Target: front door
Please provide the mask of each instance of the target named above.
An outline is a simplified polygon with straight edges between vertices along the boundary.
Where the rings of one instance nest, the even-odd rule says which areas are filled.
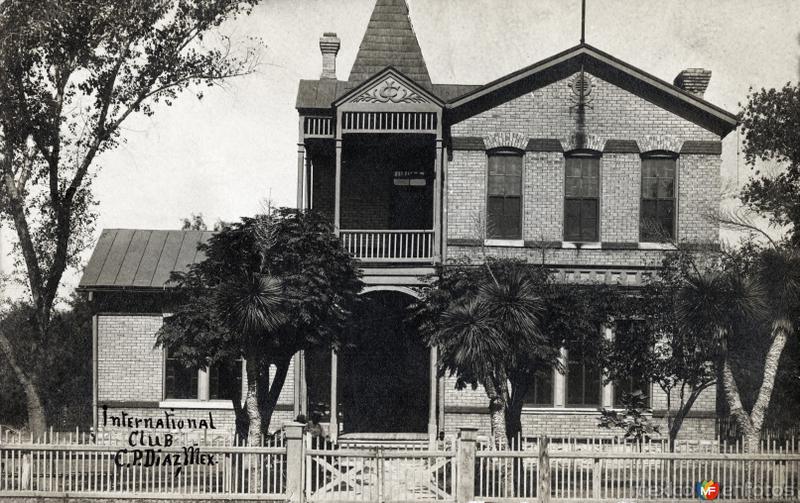
[[[426,432],[429,400],[429,351],[417,337],[412,326],[407,322],[406,308],[412,299],[407,295],[395,292],[376,292],[365,295],[363,308],[359,310],[356,333],[350,338],[352,343],[342,351],[339,366],[339,382],[341,393],[341,409],[343,416],[343,429],[344,433],[359,432],[384,433],[393,432]]]

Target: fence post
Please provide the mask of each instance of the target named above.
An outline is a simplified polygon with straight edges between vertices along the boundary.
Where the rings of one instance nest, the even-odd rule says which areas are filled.
[[[467,503],[475,500],[475,456],[476,450],[477,428],[460,428],[457,445],[456,490],[456,499],[457,503]]]
[[[601,458],[595,458],[593,462],[593,498],[598,501],[601,497]]]
[[[550,462],[548,450],[548,445],[549,441],[548,437],[540,437],[538,441],[538,464],[537,468],[538,484],[538,501],[542,503],[550,503],[551,499],[551,478]]]
[[[289,423],[285,425],[286,445],[286,499],[291,503],[302,503],[304,494],[303,475],[304,454],[303,449],[304,445],[303,438],[303,425],[299,423]]]

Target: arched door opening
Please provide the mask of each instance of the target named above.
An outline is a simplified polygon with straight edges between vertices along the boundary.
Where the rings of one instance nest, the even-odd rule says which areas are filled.
[[[365,294],[363,306],[356,315],[358,320],[354,332],[349,339],[349,345],[341,351],[339,363],[339,392],[344,433],[379,432],[383,433],[406,432],[422,433],[427,431],[429,399],[429,369],[430,353],[418,336],[414,328],[407,320],[407,307],[414,299],[406,294],[390,291],[379,291]]]

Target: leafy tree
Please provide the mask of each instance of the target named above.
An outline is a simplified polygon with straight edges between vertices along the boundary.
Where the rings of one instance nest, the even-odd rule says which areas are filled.
[[[47,422],[61,430],[91,426],[92,368],[91,351],[92,319],[91,305],[86,295],[74,295],[70,300],[68,309],[59,309],[54,312],[52,322],[53,338],[48,346],[38,345],[38,338],[32,337],[29,319],[34,313],[32,306],[24,302],[13,303],[0,317],[0,328],[5,332],[18,334],[9,341],[15,346],[11,349],[17,357],[12,361],[0,359],[0,402],[4,404],[0,409],[0,423],[21,427],[26,423],[25,394],[15,376],[11,364],[18,366],[22,372],[28,372],[30,368],[40,365],[47,366],[48,372],[40,378],[42,385],[42,401]]]
[[[190,86],[206,86],[253,71],[257,54],[249,49],[239,57],[232,54],[227,40],[212,44],[209,38],[222,23],[248,12],[258,0],[40,0],[8,0],[0,4],[0,216],[11,223],[16,232],[20,262],[30,294],[32,335],[40,346],[51,345],[52,310],[65,268],[76,265],[81,251],[88,245],[95,219],[92,181],[96,174],[97,156],[119,144],[122,124],[133,114],[153,115],[156,104],[170,105]],[[43,366],[37,365],[26,370],[14,365],[14,374],[25,390],[29,425],[35,432],[45,429],[46,421],[41,397]],[[14,333],[1,331],[0,348],[8,361],[13,361]]]
[[[414,316],[427,343],[439,347],[440,373],[455,374],[458,388],[481,385],[487,393],[494,444],[501,449],[521,433],[521,415],[524,399],[536,375],[559,367],[560,348],[565,345],[598,347],[601,324],[607,321],[609,295],[596,295],[596,291],[556,284],[552,279],[552,271],[545,267],[512,260],[490,258],[479,266],[467,262],[449,264],[441,269],[434,284],[423,290],[422,300],[414,307]]]
[[[650,437],[651,435],[659,433],[659,428],[644,414],[650,411],[647,402],[647,398],[641,390],[637,390],[632,393],[624,393],[621,402],[623,410],[611,410],[603,408],[601,411],[601,418],[598,426],[608,429],[614,428],[623,429],[625,438],[641,441]]]
[[[315,347],[340,347],[345,336],[350,315],[357,302],[362,286],[355,261],[343,250],[328,220],[315,212],[279,209],[225,227],[200,248],[206,259],[193,265],[188,272],[175,274],[178,304],[174,314],[166,319],[157,336],[157,343],[188,365],[197,368],[244,358],[246,363],[247,391],[243,407],[237,398],[232,401],[240,430],[246,425],[246,435],[251,444],[258,444],[267,430],[292,359],[297,352]],[[270,383],[270,366],[276,369]]]
[[[762,89],[748,93],[748,100],[740,114],[741,129],[744,135],[743,150],[747,162],[754,170],[754,176],[745,187],[742,193],[742,200],[754,211],[768,215],[773,223],[783,226],[791,226],[791,240],[794,246],[800,245],[800,164],[800,85],[788,83],[781,89]],[[775,163],[785,169],[776,174],[764,172],[760,163]]]
[[[652,383],[660,388],[666,396],[666,415],[670,448],[674,449],[675,441],[689,412],[702,392],[716,383],[715,363],[718,353],[718,344],[714,334],[697,326],[682,324],[679,309],[679,296],[686,277],[696,273],[696,257],[684,250],[666,255],[658,274],[654,276],[639,289],[626,296],[615,312],[615,337],[613,341],[606,341],[602,355],[608,381],[620,383],[627,381],[632,376],[644,382]]]

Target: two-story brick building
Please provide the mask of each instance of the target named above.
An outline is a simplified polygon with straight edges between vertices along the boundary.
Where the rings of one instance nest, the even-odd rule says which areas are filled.
[[[433,84],[403,0],[378,0],[347,80],[337,79],[336,58],[341,43],[334,33],[321,37],[322,73],[319,79],[299,82],[298,205],[328,213],[345,247],[361,260],[370,306],[363,335],[353,350],[308,352],[295,358],[289,379],[279,401],[276,423],[318,408],[330,419],[332,435],[401,432],[427,437],[471,425],[488,430],[488,401],[482,390],[456,390],[452,379],[436,376],[436,349],[424,349],[401,313],[417,294],[415,288],[434,265],[467,256],[479,261],[485,253],[547,262],[564,282],[608,282],[636,286],[659,265],[669,239],[706,247],[718,245],[718,226],[706,216],[717,209],[720,196],[721,139],[736,127],[736,117],[702,99],[712,72],[688,68],[669,83],[584,43],[484,85]],[[104,230],[80,286],[93,292],[101,307],[95,319],[95,406],[137,411],[142,416],[170,410],[187,416],[211,409],[232,420],[229,398],[242,390],[241,368],[185,371],[152,343],[168,305],[168,273],[200,259],[195,247],[208,234],[188,231]],[[603,434],[596,426],[600,408],[615,406],[621,391],[603,383],[601,370],[565,347],[562,353],[568,372],[537,381],[523,413],[524,434]],[[686,436],[712,436],[716,396],[711,388],[702,394],[684,428]],[[655,389],[649,390],[655,415],[663,415],[666,397]]]

